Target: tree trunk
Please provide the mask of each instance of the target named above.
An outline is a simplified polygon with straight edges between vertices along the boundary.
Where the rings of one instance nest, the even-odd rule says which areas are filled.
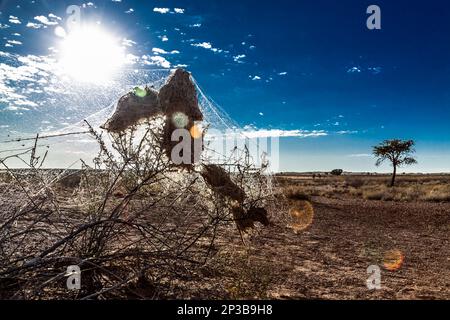
[[[395,183],[396,174],[397,168],[395,164],[394,167],[394,168],[391,182],[390,187],[394,187]]]

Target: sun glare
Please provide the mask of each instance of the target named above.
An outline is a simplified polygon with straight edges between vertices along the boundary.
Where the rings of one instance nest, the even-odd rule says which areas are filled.
[[[61,48],[61,59],[60,61],[63,72],[79,81],[85,82],[100,83],[109,80],[121,67],[125,62],[125,53],[118,40],[97,26],[84,26],[76,29],[68,33],[63,40]]]

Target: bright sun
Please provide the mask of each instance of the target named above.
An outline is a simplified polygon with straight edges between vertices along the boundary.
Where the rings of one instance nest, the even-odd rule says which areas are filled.
[[[72,31],[63,39],[61,50],[61,58],[60,62],[64,73],[71,76],[79,81],[97,83],[101,83],[110,79],[121,67],[125,62],[125,53],[118,40],[97,26],[83,26]]]

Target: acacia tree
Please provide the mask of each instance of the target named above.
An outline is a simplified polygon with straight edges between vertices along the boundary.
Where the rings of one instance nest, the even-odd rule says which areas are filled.
[[[386,140],[381,143],[377,146],[373,147],[373,152],[374,156],[378,158],[376,162],[376,166],[379,166],[388,159],[390,161],[393,167],[393,173],[391,182],[390,186],[393,187],[395,183],[397,168],[403,165],[410,165],[418,163],[415,158],[411,156],[415,151],[414,147],[415,143],[413,140],[407,140],[403,141],[398,139],[392,140]]]

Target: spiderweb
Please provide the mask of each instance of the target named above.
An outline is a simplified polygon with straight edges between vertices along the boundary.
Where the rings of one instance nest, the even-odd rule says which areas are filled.
[[[123,153],[113,147],[117,144],[117,137],[101,128],[105,122],[116,110],[120,98],[139,87],[151,87],[158,91],[164,86],[172,70],[162,69],[134,69],[124,70],[118,79],[99,85],[74,83],[66,79],[43,74],[34,74],[13,80],[18,91],[2,93],[4,99],[9,99],[12,95],[29,103],[32,110],[26,110],[21,114],[26,122],[11,122],[12,126],[6,135],[0,136],[0,162],[10,155],[34,153],[36,145],[40,157],[45,158],[44,168],[62,169],[66,172],[95,164],[101,148],[105,142],[106,149]],[[192,81],[196,89],[199,107],[203,115],[202,127],[205,128],[204,147],[200,163],[197,163],[194,171],[173,171],[166,174],[167,183],[161,185],[162,189],[176,190],[179,184],[203,178],[200,183],[205,194],[220,193],[222,197],[234,201],[230,208],[240,230],[253,226],[254,221],[267,222],[267,208],[272,205],[273,187],[269,170],[266,171],[265,150],[258,145],[258,141],[249,141],[237,123],[216,103],[208,96],[192,75]],[[24,160],[19,157],[11,157],[8,161],[9,168],[24,168]],[[149,153],[144,151],[136,158],[145,159]],[[150,142],[148,150],[154,150]],[[99,146],[99,134],[102,141]],[[29,77],[34,76],[33,82]]]
[[[107,83],[97,84],[75,82],[61,74],[53,67],[54,63],[51,59],[35,56],[19,56],[7,53],[0,53],[1,68],[5,71],[0,77],[0,138],[0,158],[27,150],[32,147],[37,133],[39,133],[39,147],[50,150],[46,165],[50,167],[67,167],[81,158],[89,161],[98,151],[96,141],[89,136],[87,123],[95,129],[101,131],[100,127],[114,111],[119,98],[136,87],[150,86],[159,91],[172,71],[168,69],[143,68],[122,70],[119,76]],[[226,163],[232,158],[238,159],[242,158],[245,138],[239,125],[212,98],[208,97],[198,82],[192,76],[198,95],[199,106],[204,116],[203,126],[207,128],[206,144],[212,147],[207,148],[205,157],[211,162]],[[261,164],[262,151],[253,158],[254,163]],[[227,141],[225,147],[213,147],[218,140]],[[21,166],[17,163],[12,166]],[[252,149],[258,150],[257,146]]]

